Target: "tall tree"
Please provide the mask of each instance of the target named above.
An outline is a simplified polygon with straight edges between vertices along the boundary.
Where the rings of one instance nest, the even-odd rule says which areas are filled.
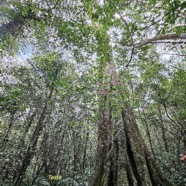
[[[125,160],[124,179],[130,185],[173,185],[164,176],[146,144],[139,127],[134,106],[137,101],[131,99],[133,93],[129,85],[131,80],[135,79],[134,72],[136,67],[138,76],[142,76],[143,82],[148,82],[148,86],[144,87],[144,92],[151,89],[152,84],[148,81],[148,77],[154,80],[161,69],[152,63],[165,62],[156,54],[159,48],[153,47],[159,43],[179,44],[181,53],[185,37],[185,28],[173,24],[181,23],[184,19],[181,15],[186,4],[177,0],[170,2],[165,1],[159,2],[153,1],[81,1],[77,0],[71,1],[44,1],[12,1],[2,4],[1,10],[3,18],[0,26],[1,56],[15,55],[22,50],[32,53],[33,59],[24,60],[30,64],[25,70],[25,75],[21,77],[21,68],[13,68],[10,75],[17,79],[15,91],[7,82],[2,90],[3,94],[2,100],[3,110],[3,123],[9,123],[1,128],[3,141],[2,148],[10,154],[9,145],[16,151],[16,156],[10,155],[13,159],[14,171],[11,176],[7,176],[10,171],[5,165],[2,171],[3,175],[2,180],[13,180],[13,185],[22,185],[27,173],[32,173],[32,184],[36,183],[38,174],[56,174],[61,173],[66,174],[66,178],[85,180],[84,175],[90,174],[86,180],[90,181],[92,186],[107,185],[111,186],[120,184],[118,177],[123,174],[118,165]],[[164,116],[168,117],[172,122],[178,118],[173,114],[170,118],[170,111],[167,111],[167,102],[163,99],[161,89],[155,88],[157,105],[154,103],[154,111],[158,105],[158,118],[160,122],[164,145],[165,149],[169,152],[164,123]],[[15,139],[16,145],[25,147],[19,151],[13,145],[12,135],[19,128],[17,134],[21,139]],[[184,124],[184,112],[180,112],[180,123],[178,128]],[[92,155],[86,150],[97,145],[97,150],[93,149],[92,152],[98,151]],[[148,129],[152,152],[153,146],[149,127]],[[93,161],[89,162],[86,156],[96,160],[93,167]],[[91,142],[91,136],[97,137],[97,141]],[[118,127],[117,123],[123,124],[122,129]],[[55,136],[58,143],[54,148]],[[62,165],[67,169],[68,173],[64,172]],[[141,90],[141,94],[146,100],[145,94]],[[144,71],[148,73],[143,80]],[[50,156],[49,149],[54,149]],[[46,179],[53,185],[53,180]],[[14,99],[18,100],[14,106]],[[52,156],[59,159],[55,161]],[[180,111],[180,107],[174,106]],[[25,77],[28,71],[28,78]],[[38,166],[36,162],[41,162]],[[150,69],[153,65],[154,70]],[[3,65],[2,69],[6,71]],[[174,98],[170,100],[171,104]],[[25,99],[30,96],[28,100]]]

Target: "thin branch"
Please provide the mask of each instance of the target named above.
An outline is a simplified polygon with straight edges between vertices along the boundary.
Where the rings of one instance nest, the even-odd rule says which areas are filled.
[[[182,54],[174,53],[176,54],[172,53],[171,54],[167,53],[161,53],[161,56],[163,54],[164,55],[168,55],[177,56],[186,57],[186,54]]]
[[[169,65],[170,66],[173,68],[174,68],[183,72],[186,72],[184,69],[176,67],[177,66]]]
[[[52,8],[53,9],[55,9],[60,0],[57,0],[55,4]]]
[[[134,42],[133,38],[132,33],[130,30],[129,26],[127,22],[123,17],[120,12],[117,8],[112,2],[111,0],[110,1],[111,5],[112,4],[119,15],[121,19],[124,23],[130,36],[132,44],[134,47]]]
[[[135,47],[132,48],[132,49],[130,58],[128,62],[125,67],[127,68],[132,60],[134,52]]]
[[[171,121],[175,124],[177,125],[178,123],[173,119],[171,117],[168,113],[168,111],[165,103],[161,104],[163,105],[166,115],[170,120]]]
[[[112,2],[112,1],[109,2],[112,4],[119,15],[121,19],[124,23],[130,36],[130,37],[132,44],[133,48],[132,49],[130,58],[128,62],[125,67],[127,68],[132,60],[132,59],[134,52],[135,46],[134,48],[135,45],[132,32],[131,31],[127,22],[123,17],[120,12],[117,8]]]

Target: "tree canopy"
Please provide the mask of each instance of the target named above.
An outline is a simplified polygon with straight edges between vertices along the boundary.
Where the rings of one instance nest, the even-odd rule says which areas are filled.
[[[186,152],[186,68],[185,64],[186,60],[186,3],[181,0],[164,0],[160,1],[152,0],[57,0],[10,0],[0,2],[0,100],[0,185],[35,185],[112,186],[148,186],[181,186],[186,184],[186,177],[185,165],[180,159]]]

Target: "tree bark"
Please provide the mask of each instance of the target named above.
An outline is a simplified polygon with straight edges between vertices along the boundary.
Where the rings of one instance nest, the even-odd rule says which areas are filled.
[[[112,114],[112,103],[113,95],[112,97],[113,91],[113,87],[115,82],[114,80],[114,76],[115,70],[111,69],[114,67],[110,64],[107,64],[103,70],[103,80],[99,88],[100,106],[100,117],[98,123],[98,142],[97,153],[95,170],[92,183],[92,186],[101,186],[102,184],[105,171],[105,166],[107,162],[108,164],[108,159],[110,159],[110,172],[109,179],[111,179],[109,184],[111,184],[111,181],[112,183],[114,178],[113,165],[113,157],[111,157],[113,153],[111,152],[112,150],[113,127]]]
[[[105,171],[105,166],[107,161],[108,155],[110,148],[109,149],[110,145],[111,141],[110,142],[111,137],[110,135],[112,123],[111,119],[111,115],[108,117],[107,113],[103,110],[102,109],[98,127],[98,133],[99,131],[98,138],[98,142],[97,153],[95,170],[95,174],[93,179],[92,186],[101,186],[102,184],[103,178]],[[106,100],[106,97],[105,98]]]
[[[150,185],[155,186],[173,186],[173,185],[168,179],[164,177],[163,173],[160,170],[155,161],[152,157],[148,149],[147,148],[138,128],[137,124],[135,120],[134,113],[133,113],[129,102],[125,102],[123,110],[122,108],[122,117],[124,128],[125,135],[126,139],[126,149],[129,162],[129,163],[131,167],[136,181],[138,186],[146,186]]]

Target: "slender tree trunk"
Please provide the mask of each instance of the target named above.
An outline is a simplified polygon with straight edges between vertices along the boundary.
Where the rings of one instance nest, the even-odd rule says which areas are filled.
[[[162,118],[162,114],[161,109],[159,104],[158,108],[159,116],[161,124],[162,136],[163,141],[165,150],[168,152],[169,152],[169,147],[167,141],[166,133],[165,132],[164,123]]]
[[[82,169],[81,167],[83,174],[84,174],[86,166],[86,161],[87,149],[89,136],[89,132],[90,131],[86,132],[85,133],[86,138],[85,136],[85,142],[83,150],[83,154],[82,165]]]
[[[5,136],[1,143],[2,147],[4,147],[5,149],[6,144],[9,140],[8,139],[9,135],[11,132],[13,126],[15,114],[15,112],[11,114],[10,122],[9,122],[7,131],[5,132]]]
[[[14,186],[20,186],[24,177],[26,171],[28,166],[29,166],[31,161],[34,154],[34,153],[38,139],[40,135],[40,131],[41,131],[43,127],[43,123],[44,121],[47,108],[47,106],[45,105],[41,113],[40,118],[38,122],[35,130],[31,140],[32,143],[31,144],[28,148],[25,156],[23,160],[23,162],[18,174],[18,175],[15,181]]]
[[[110,186],[117,186],[118,176],[118,166],[119,150],[119,146],[117,137],[116,137],[113,142],[113,143],[110,144],[111,146],[109,154],[109,168],[107,185]]]
[[[143,117],[141,116],[141,112],[140,111],[138,112],[140,116],[140,117],[143,122],[145,126],[146,132],[148,139],[150,147],[150,149],[152,153],[153,157],[155,157],[155,154],[153,146],[152,139],[149,127],[149,124],[147,122],[146,115],[144,111],[144,109],[142,109],[142,113]]]
[[[21,168],[19,170],[18,174],[14,183],[14,186],[19,186],[21,185],[23,180],[28,166],[29,166],[34,155],[37,143],[42,130],[43,130],[44,124],[44,122],[48,108],[47,110],[47,102],[46,102],[42,110],[37,124],[34,132],[31,139],[31,142],[28,148],[25,156],[23,160]],[[56,81],[59,70],[58,66],[57,68],[56,66],[56,72],[53,81],[51,85],[51,87],[49,95],[47,99],[47,101],[51,99],[54,90],[55,82]]]

